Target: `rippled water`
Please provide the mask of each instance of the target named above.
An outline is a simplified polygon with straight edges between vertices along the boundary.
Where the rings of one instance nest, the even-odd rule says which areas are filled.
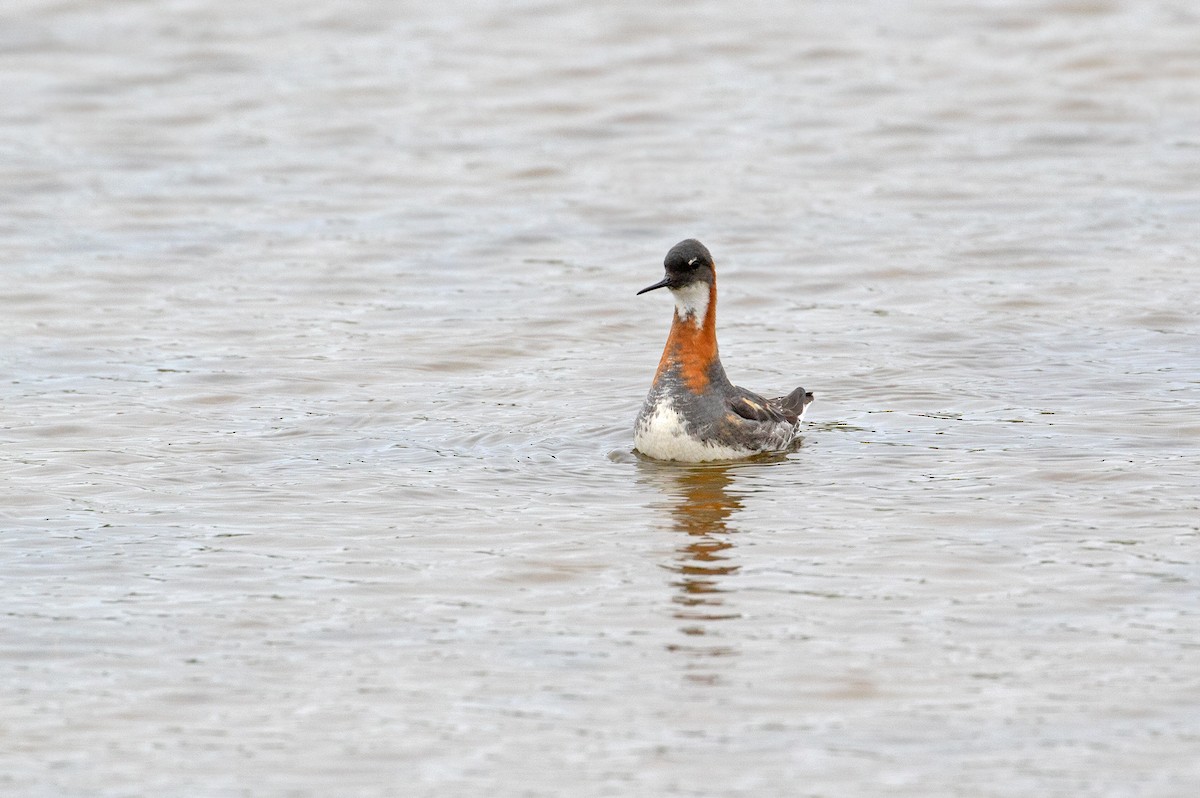
[[[0,424],[4,607],[0,631],[0,788],[14,795],[758,795],[1185,796],[1200,782],[1200,50],[1200,14],[1190,3],[1083,0],[1000,3],[444,3],[17,2],[0,11],[0,258]],[[777,460],[697,467],[659,465],[631,453],[631,428],[666,336],[669,301],[633,293],[658,278],[667,247],[699,236],[719,263],[722,358],[734,381],[765,393],[804,385],[818,393],[802,448]]]

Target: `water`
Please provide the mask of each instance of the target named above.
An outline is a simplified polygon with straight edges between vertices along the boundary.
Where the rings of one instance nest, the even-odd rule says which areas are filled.
[[[2,617],[0,624],[0,788],[11,795],[607,795],[1188,796],[1200,781],[1200,534],[1200,15],[1184,2],[838,3],[505,4],[20,2],[7,3],[0,26],[0,242]],[[703,239],[718,260],[722,356],[732,380],[757,391],[816,390],[802,448],[779,459],[692,468],[654,464],[631,453],[631,427],[667,334],[668,298],[633,293],[659,278],[666,248],[689,235]]]

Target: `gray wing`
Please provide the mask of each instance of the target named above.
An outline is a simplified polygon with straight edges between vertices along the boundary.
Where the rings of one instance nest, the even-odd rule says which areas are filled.
[[[745,389],[734,386],[734,392],[728,400],[730,409],[739,416],[748,420],[769,423],[783,423],[796,424],[803,413],[806,406],[813,401],[813,393],[805,391],[802,387],[796,389],[787,396],[768,400],[759,395]]]
[[[797,419],[797,414],[787,414],[776,400],[768,400],[759,395],[745,389],[735,386],[734,391],[727,400],[730,410],[744,419],[766,423],[787,423],[794,424]]]

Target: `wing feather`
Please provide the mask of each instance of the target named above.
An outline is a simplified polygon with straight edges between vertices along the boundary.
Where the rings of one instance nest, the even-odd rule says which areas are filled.
[[[741,388],[735,388],[736,392],[729,399],[729,407],[732,412],[747,420],[768,423],[790,422],[795,420],[787,417],[776,404],[754,393]]]

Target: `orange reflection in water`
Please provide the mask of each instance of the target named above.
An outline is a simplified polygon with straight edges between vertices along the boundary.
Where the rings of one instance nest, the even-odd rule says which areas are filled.
[[[668,650],[683,653],[690,658],[687,679],[704,683],[716,683],[720,678],[711,672],[712,658],[729,657],[738,654],[737,647],[722,641],[721,625],[740,617],[739,613],[728,608],[726,603],[733,588],[731,582],[741,568],[734,559],[736,529],[730,525],[730,518],[744,506],[738,493],[729,489],[734,482],[734,464],[712,464],[684,466],[647,462],[642,463],[642,472],[647,481],[655,483],[671,500],[672,526],[681,537],[673,558],[663,566],[679,577],[671,583],[677,589],[672,598],[675,618],[685,622],[680,631],[688,639],[667,646]]]

